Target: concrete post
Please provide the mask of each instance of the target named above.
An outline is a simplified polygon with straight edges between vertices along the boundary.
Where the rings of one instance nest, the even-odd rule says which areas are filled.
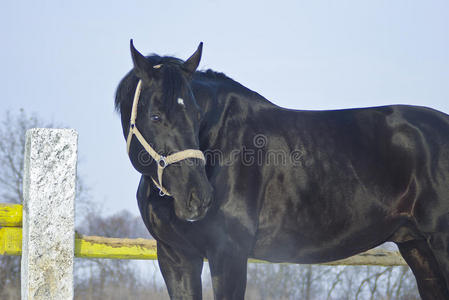
[[[23,300],[29,300],[73,299],[74,228],[74,210],[77,152],[77,134],[74,130],[66,129],[32,129],[27,131],[26,138],[24,173],[23,234],[22,247],[21,292]]]

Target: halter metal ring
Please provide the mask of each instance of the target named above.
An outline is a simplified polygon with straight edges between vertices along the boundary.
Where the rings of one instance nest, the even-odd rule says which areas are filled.
[[[163,170],[167,165],[166,157],[161,155],[159,161],[158,160],[158,164]]]

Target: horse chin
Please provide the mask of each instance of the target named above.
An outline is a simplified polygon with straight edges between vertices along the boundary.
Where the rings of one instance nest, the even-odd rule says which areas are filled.
[[[179,201],[183,203],[177,203],[176,198],[175,199],[175,203],[174,208],[176,216],[180,219],[186,221],[191,222],[195,222],[200,220],[204,218],[207,213],[209,206],[203,207],[196,207],[192,208],[187,205],[188,202],[181,201]]]

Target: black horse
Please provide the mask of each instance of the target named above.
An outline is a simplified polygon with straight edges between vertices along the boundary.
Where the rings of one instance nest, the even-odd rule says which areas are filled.
[[[201,57],[202,46],[185,62],[174,57],[143,56],[130,44],[134,67],[119,84],[114,105],[120,112],[124,135],[128,140],[129,155],[133,165],[142,175],[137,194],[138,203],[145,224],[157,241],[159,264],[171,299],[202,299],[201,276],[204,257],[209,260],[215,299],[244,299],[248,256],[273,262],[317,263],[341,259],[375,247],[386,241],[394,241],[415,275],[422,299],[449,299],[449,115],[428,108],[402,105],[327,111],[300,111],[281,108],[221,73],[196,71]],[[202,150],[204,157],[196,152],[179,152],[187,149]],[[133,102],[135,107],[135,121],[130,125]],[[138,128],[140,136],[131,132],[129,128]]]

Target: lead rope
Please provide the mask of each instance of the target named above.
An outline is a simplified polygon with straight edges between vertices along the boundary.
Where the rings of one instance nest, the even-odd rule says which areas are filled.
[[[134,96],[132,109],[131,113],[129,133],[127,139],[127,152],[129,156],[130,147],[133,135],[134,135],[146,151],[157,163],[157,174],[158,178],[157,182],[154,178],[151,178],[156,187],[159,189],[159,196],[171,196],[171,194],[164,188],[162,184],[162,180],[163,170],[169,165],[183,160],[189,158],[195,158],[203,160],[205,163],[205,158],[203,152],[199,150],[193,149],[189,149],[180,151],[165,157],[165,156],[158,154],[145,139],[136,126],[137,110],[138,103],[140,96],[142,81],[139,79]]]

